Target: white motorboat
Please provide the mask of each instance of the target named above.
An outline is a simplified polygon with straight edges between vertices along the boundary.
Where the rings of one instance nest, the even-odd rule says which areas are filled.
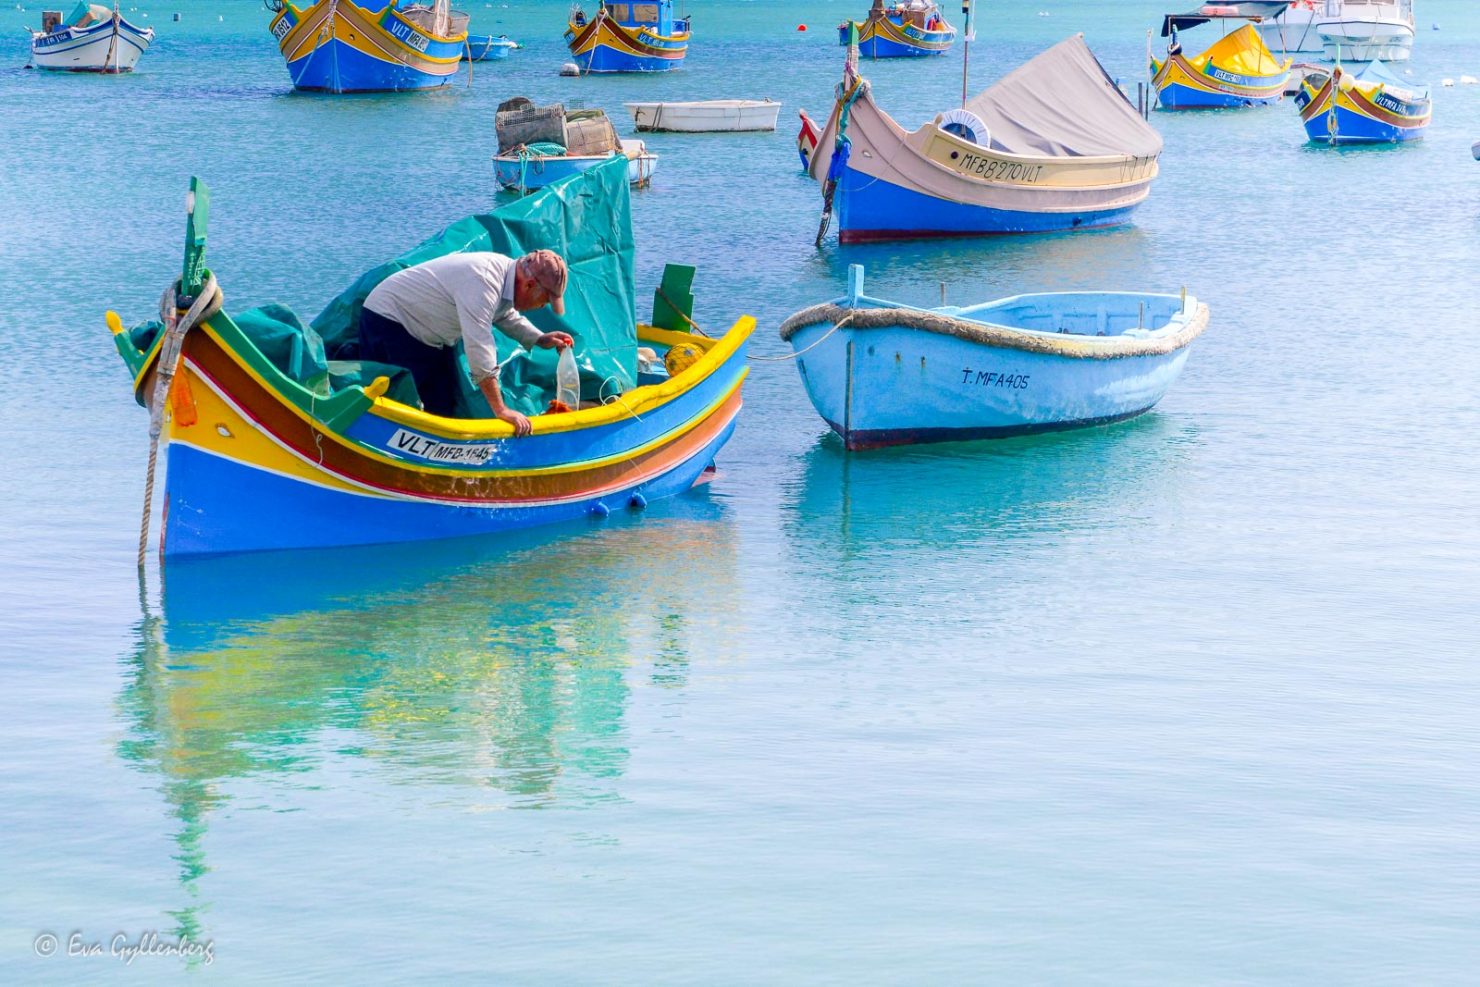
[[[1409,59],[1415,33],[1412,0],[1326,0],[1324,12],[1317,18],[1316,27],[1327,58],[1339,61],[1405,61]]]
[[[709,132],[775,131],[780,104],[771,100],[744,100],[735,99],[688,102],[629,102],[624,104],[632,115],[637,131]]]
[[[65,20],[58,11],[43,11],[41,31],[30,31],[32,60],[36,68],[57,71],[108,73],[124,73],[132,71],[140,56],[151,44],[155,36],[153,29],[138,27],[123,19],[116,6],[111,10],[101,5],[81,2]]]
[[[1323,50],[1323,41],[1316,29],[1316,23],[1324,9],[1324,0],[1292,0],[1288,7],[1276,16],[1255,25],[1261,39],[1275,56],[1307,52],[1319,52]]]

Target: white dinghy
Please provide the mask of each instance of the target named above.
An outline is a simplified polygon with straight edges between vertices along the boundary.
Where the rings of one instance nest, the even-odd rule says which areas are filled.
[[[637,131],[711,132],[774,131],[780,106],[778,102],[767,100],[718,100],[687,102],[630,102],[623,104],[631,112]]]
[[[107,73],[124,73],[132,71],[139,57],[151,44],[155,36],[153,29],[137,27],[123,18],[117,9],[83,2],[64,20],[59,11],[43,11],[42,31],[31,31],[32,61],[37,68],[56,71]]]

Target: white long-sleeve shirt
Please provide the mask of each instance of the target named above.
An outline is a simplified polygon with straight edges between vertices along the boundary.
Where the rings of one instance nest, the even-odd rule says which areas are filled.
[[[492,252],[470,252],[445,255],[396,272],[374,288],[363,303],[369,311],[402,324],[415,339],[432,347],[448,347],[462,339],[473,379],[477,383],[498,373],[498,358],[490,327],[494,326],[529,350],[543,333],[514,307],[515,258]]]

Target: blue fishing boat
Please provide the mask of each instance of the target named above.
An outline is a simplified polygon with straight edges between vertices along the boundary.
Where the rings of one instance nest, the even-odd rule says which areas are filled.
[[[1170,38],[1166,58],[1149,60],[1150,79],[1161,107],[1166,110],[1234,108],[1275,104],[1282,98],[1293,60],[1275,58],[1255,26],[1268,24],[1288,7],[1287,0],[1253,0],[1230,4],[1206,4],[1189,13],[1164,16],[1162,36]],[[1242,21],[1242,26],[1226,34],[1195,57],[1184,54],[1179,32],[1211,22],[1223,26]]]
[[[1189,295],[1094,292],[1026,294],[968,307],[918,308],[864,295],[862,267],[852,265],[847,297],[795,313],[781,325],[781,337],[792,345],[798,369],[814,407],[850,450],[913,443],[999,437],[1111,423],[1133,417],[1153,408],[1180,374],[1193,341],[1207,326],[1208,308]]]
[[[306,326],[282,304],[224,312],[220,287],[203,258],[208,199],[203,183],[191,182],[183,271],[169,291],[162,318],[126,329],[116,312],[106,316],[138,401],[150,410],[150,439],[168,439],[162,551],[165,557],[464,537],[608,513],[683,492],[703,480],[739,413],[752,318],[742,317],[718,339],[691,334],[693,268],[671,265],[655,297],[652,326],[636,324],[633,240],[625,170],[615,162],[488,214],[465,217],[430,239],[361,275]],[[490,250],[517,256],[533,244],[554,248],[570,264],[563,316],[544,309],[529,316],[545,331],[560,329],[575,337],[575,405],[560,399],[566,389],[548,351],[528,352],[509,339],[499,340],[499,379],[505,403],[529,416],[532,433],[517,438],[513,426],[492,416],[484,395],[464,368],[453,413],[423,411],[413,377],[404,368],[368,360],[360,352],[358,321],[364,300],[375,286],[398,270],[455,252]],[[176,290],[188,297],[188,311],[175,310]],[[145,500],[152,495],[153,451]]]
[[[580,174],[613,158],[625,156],[628,161],[628,183],[634,186],[646,186],[658,165],[658,155],[649,152],[642,140],[623,139],[620,151],[594,155],[566,155],[557,144],[544,149],[537,145],[524,148],[517,152],[494,156],[494,170],[496,179],[502,188],[523,193],[537,190],[574,175]]]
[[[804,114],[797,146],[804,166],[821,187],[824,211],[816,242],[820,244],[836,211],[839,242],[1070,231],[1124,223],[1147,196],[1156,174],[1163,140],[1117,88],[1079,34],[1033,58],[963,105],[936,115],[909,132],[877,105],[870,82],[856,74],[856,53],[851,49],[830,117],[819,127]]]
[[[468,14],[451,10],[448,0],[402,6],[395,0],[320,0],[300,8],[290,0],[263,0],[276,15],[269,25],[284,57],[295,89],[336,93],[412,91],[439,87],[450,83],[466,51]]]
[[[925,0],[902,0],[886,7],[883,0],[875,0],[864,22],[846,21],[839,26],[840,45],[850,44],[850,28],[856,28],[860,54],[869,59],[941,55],[948,51],[956,37],[956,31],[944,18],[935,3]]]
[[[606,0],[589,19],[579,5],[573,8],[564,37],[575,63],[583,73],[621,73],[667,71],[679,67],[685,57],[691,33],[689,17],[674,17],[672,0],[655,0],[651,2],[633,2]]]
[[[518,48],[518,44],[505,36],[470,35],[467,36],[466,48],[462,57],[463,61],[486,61],[506,59],[510,52]]]
[[[1332,69],[1313,72],[1304,77],[1295,99],[1304,126],[1311,141],[1324,144],[1391,143],[1419,139],[1431,120],[1431,100],[1428,86],[1405,82],[1394,75],[1380,61],[1372,61],[1353,74],[1338,64]]]

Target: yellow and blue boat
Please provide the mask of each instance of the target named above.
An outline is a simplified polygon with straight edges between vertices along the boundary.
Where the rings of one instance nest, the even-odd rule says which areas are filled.
[[[1285,2],[1207,5],[1189,14],[1167,16],[1164,20],[1162,35],[1171,39],[1165,60],[1150,59],[1151,78],[1161,107],[1168,110],[1241,107],[1272,104],[1281,100],[1293,59],[1278,60],[1268,49],[1254,25],[1287,7]],[[1178,34],[1182,29],[1211,21],[1244,20],[1250,22],[1227,34],[1193,58],[1183,53]]]
[[[1415,140],[1422,136],[1431,119],[1431,101],[1428,86],[1415,86],[1396,77],[1381,62],[1373,61],[1354,74],[1338,65],[1329,71],[1313,72],[1305,77],[1295,98],[1303,124],[1311,141],[1324,144],[1391,143]]]
[[[489,214],[467,217],[415,248],[361,276],[306,327],[283,306],[270,305],[230,315],[211,309],[215,280],[203,269],[205,189],[195,191],[181,294],[209,300],[197,325],[187,317],[183,336],[152,321],[127,330],[112,312],[108,321],[139,401],[163,417],[167,473],[161,553],[167,558],[261,550],[414,541],[498,532],[626,510],[685,491],[712,475],[712,463],[736,425],[753,319],[745,315],[717,339],[691,333],[691,268],[670,267],[655,301],[653,325],[635,325],[633,259],[626,161],[618,159]],[[369,290],[398,269],[452,252],[484,249],[519,255],[537,246],[555,248],[570,264],[564,319],[542,309],[531,317],[544,329],[571,332],[581,373],[581,407],[567,412],[549,403],[555,380],[548,350],[534,355],[500,339],[501,384],[507,404],[531,415],[532,435],[520,438],[492,415],[468,377],[458,418],[421,411],[409,376],[399,368],[356,359],[358,313]],[[155,398],[162,351],[167,371]]]
[[[678,68],[686,55],[691,33],[689,17],[674,17],[672,0],[654,0],[650,2],[628,2],[624,0],[606,0],[589,19],[578,5],[572,10],[564,37],[575,63],[583,73],[618,73],[666,71]]]
[[[269,26],[285,59],[294,89],[338,93],[411,91],[441,87],[451,81],[468,49],[467,38],[468,14],[451,10],[447,0],[401,6],[398,0],[319,0],[301,8],[289,0],[266,0],[268,7],[276,13]]]
[[[850,28],[857,28],[857,42],[860,55],[871,59],[939,55],[948,51],[956,38],[956,31],[944,18],[935,3],[925,0],[902,0],[886,7],[883,0],[875,0],[864,22],[846,21],[839,26],[840,45],[847,46],[850,42]]]

